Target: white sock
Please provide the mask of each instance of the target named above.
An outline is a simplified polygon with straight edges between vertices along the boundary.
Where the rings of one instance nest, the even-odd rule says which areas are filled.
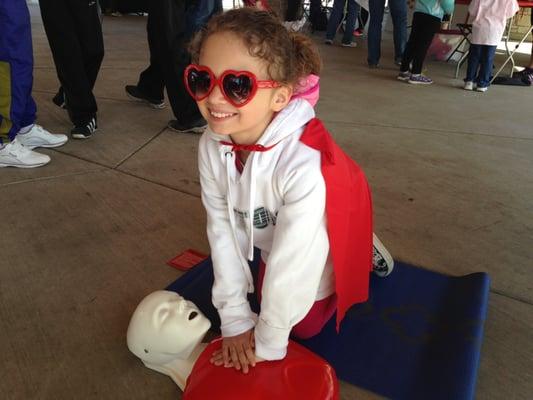
[[[29,132],[30,132],[34,125],[35,124],[32,124],[25,127],[22,127],[17,134],[19,135],[23,135]]]

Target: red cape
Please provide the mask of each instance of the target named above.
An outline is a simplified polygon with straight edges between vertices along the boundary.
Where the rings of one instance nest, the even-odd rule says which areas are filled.
[[[348,156],[341,149],[335,142],[320,120],[314,117],[307,125],[301,137],[300,141],[321,153],[321,169],[326,185],[326,210],[328,235],[336,282],[337,306],[336,326],[338,332],[341,321],[348,309],[354,304],[367,301],[369,292],[369,275],[372,269],[372,207],[370,190],[364,174],[357,164]]]

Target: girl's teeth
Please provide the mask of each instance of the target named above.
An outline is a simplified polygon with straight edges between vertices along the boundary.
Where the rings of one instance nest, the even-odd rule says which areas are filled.
[[[223,113],[211,111],[211,115],[212,115],[217,118],[224,118],[229,117],[233,115],[232,113]]]

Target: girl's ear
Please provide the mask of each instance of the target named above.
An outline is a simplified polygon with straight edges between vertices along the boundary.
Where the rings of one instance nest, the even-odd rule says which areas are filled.
[[[272,107],[273,111],[278,112],[282,110],[288,103],[291,99],[293,92],[292,86],[288,85],[284,85],[276,89],[272,101]]]

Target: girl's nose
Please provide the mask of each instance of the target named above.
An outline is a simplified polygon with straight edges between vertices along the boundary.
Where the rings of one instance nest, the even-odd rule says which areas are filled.
[[[216,85],[215,85],[208,97],[208,102],[212,104],[221,104],[227,102],[218,84]]]

